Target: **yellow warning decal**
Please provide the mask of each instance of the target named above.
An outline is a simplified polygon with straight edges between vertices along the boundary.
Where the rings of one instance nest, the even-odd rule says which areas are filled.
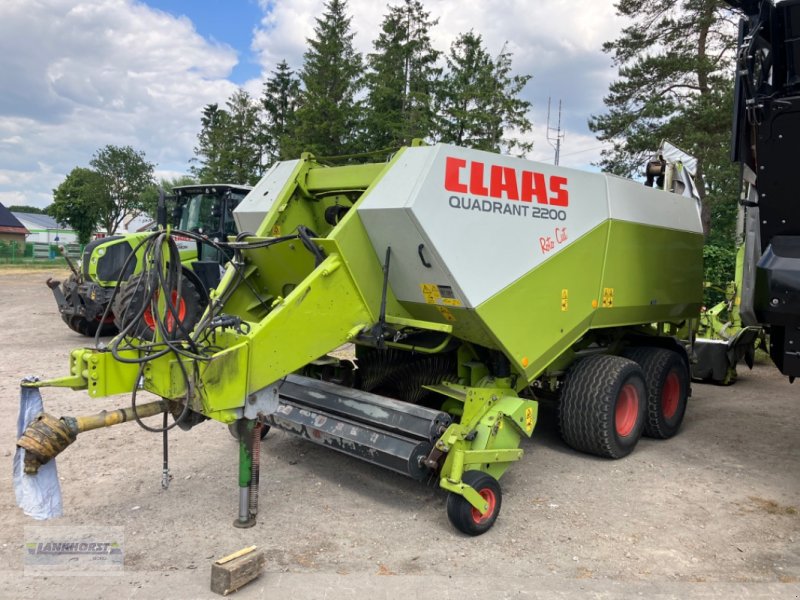
[[[444,306],[437,305],[436,308],[442,315],[445,319],[451,322],[455,322],[457,320],[452,313]]]
[[[561,310],[564,311],[568,311],[569,300],[568,297],[568,289],[562,289],[561,296]]]
[[[602,306],[605,308],[609,308],[613,307],[614,299],[614,288],[603,288],[603,295]]]
[[[532,407],[527,407],[525,413],[525,429],[529,432],[533,430],[534,423],[533,418],[533,411]]]
[[[431,304],[437,304],[437,300],[441,298],[441,297],[437,284],[424,283],[419,285],[426,303]]]
[[[461,304],[460,300],[453,298],[442,298],[442,304],[448,306],[456,307],[460,307],[462,305]]]

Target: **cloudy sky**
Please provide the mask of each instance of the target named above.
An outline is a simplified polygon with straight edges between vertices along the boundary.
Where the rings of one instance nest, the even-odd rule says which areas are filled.
[[[313,36],[314,18],[322,12],[322,0],[0,0],[0,202],[44,207],[52,201],[52,191],[75,166],[87,166],[95,150],[107,144],[130,145],[145,152],[161,177],[186,173],[199,129],[201,107],[211,102],[223,103],[238,86],[258,95],[263,81],[283,57],[295,70],[301,67],[306,38]],[[612,0],[495,0],[491,1],[423,0],[426,7],[439,22],[432,32],[435,47],[445,52],[458,33],[473,29],[482,35],[491,54],[496,55],[506,42],[514,57],[514,70],[533,77],[522,94],[533,103],[534,150],[530,158],[552,162],[553,152],[545,132],[548,96],[563,101],[562,165],[584,167],[597,160],[601,146],[585,126],[588,116],[603,111],[602,99],[614,74],[609,57],[600,51],[603,42],[616,37],[623,23],[615,15]],[[348,0],[359,52],[368,53],[387,4],[370,0]]]

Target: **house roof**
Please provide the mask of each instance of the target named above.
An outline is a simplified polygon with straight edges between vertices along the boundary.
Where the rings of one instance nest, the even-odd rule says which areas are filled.
[[[71,229],[70,227],[63,224],[59,224],[54,218],[48,215],[34,213],[12,212],[11,214],[19,220],[24,225],[37,229]]]
[[[0,232],[7,233],[17,233],[27,235],[29,232],[23,225],[5,206],[0,203]]]

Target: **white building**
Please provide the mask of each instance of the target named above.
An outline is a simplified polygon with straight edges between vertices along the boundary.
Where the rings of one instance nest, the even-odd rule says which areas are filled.
[[[27,229],[31,233],[27,237],[26,241],[30,243],[65,244],[77,243],[77,233],[66,225],[58,223],[55,219],[47,215],[18,212],[11,212]]]

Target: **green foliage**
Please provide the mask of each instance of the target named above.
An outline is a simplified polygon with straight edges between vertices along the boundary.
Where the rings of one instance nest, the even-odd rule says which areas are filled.
[[[732,108],[732,49],[735,45],[735,31],[730,9],[723,0],[683,0],[669,4],[658,0],[620,0],[616,5],[619,14],[632,20],[618,38],[605,44],[603,50],[612,55],[619,77],[612,83],[604,100],[607,110],[605,114],[592,116],[588,124],[599,139],[611,143],[611,148],[604,151],[600,166],[619,175],[636,175],[649,154],[655,151],[664,138],[699,159],[695,178],[703,196],[703,224],[706,235],[717,228],[715,240],[731,239],[732,235],[729,206],[736,204],[738,176],[728,157]],[[712,224],[714,214],[721,220]]]
[[[144,152],[138,151],[129,146],[107,145],[96,152],[90,164],[102,178],[105,191],[105,196],[99,218],[109,235],[113,235],[122,223],[126,215],[134,214],[143,210],[142,193],[147,187],[153,184],[154,165],[146,160]]]
[[[266,164],[270,164],[278,160],[284,160],[292,157],[285,150],[289,143],[290,137],[296,125],[296,111],[299,105],[300,97],[300,81],[284,60],[278,64],[276,69],[264,84],[261,102],[264,113],[262,133]]]
[[[708,244],[703,248],[704,268],[704,280],[712,286],[705,289],[704,302],[707,307],[711,307],[725,299],[725,290],[729,282],[734,281],[734,276],[736,257],[736,249],[731,245],[719,246]]]
[[[239,89],[227,100],[225,109],[220,109],[217,104],[205,105],[201,119],[201,131],[198,135],[198,145],[195,149],[194,165],[190,169],[194,177],[202,183],[235,183],[240,184],[255,183],[262,173],[262,141],[261,124],[258,107],[246,91]]]
[[[441,141],[474,148],[497,152],[502,151],[523,155],[532,148],[532,144],[507,135],[510,129],[524,134],[532,129],[528,116],[530,103],[520,98],[519,94],[530,79],[530,75],[512,75],[511,53],[504,48],[494,61],[484,47],[482,37],[471,31],[459,36],[452,45],[446,59],[448,68],[439,90],[439,113],[436,137]]]
[[[108,201],[108,194],[105,180],[103,176],[97,172],[86,168],[76,167],[68,174],[66,178],[53,192],[53,202],[48,208],[48,214],[58,221],[68,224],[77,234],[79,243],[83,245],[89,242],[101,217],[107,209]]]
[[[346,14],[347,0],[327,0],[323,15],[317,19],[313,38],[307,40],[309,47],[304,56],[304,64],[300,75],[303,85],[302,104],[297,111],[297,125],[286,151],[292,156],[297,156],[303,151],[309,151],[319,156],[345,154],[359,150],[355,142],[360,110],[355,98],[361,87],[360,76],[362,69],[361,55],[355,51],[353,44],[354,34],[351,30],[351,18]]]
[[[15,212],[31,214],[47,214],[46,209],[25,205],[13,205],[7,207],[11,212]]]
[[[417,0],[403,0],[399,6],[389,6],[389,12],[385,15],[378,38],[372,43],[376,52],[368,56],[369,71],[365,78],[368,95],[364,123],[364,145],[373,150],[409,144],[413,138],[429,138],[433,132],[435,115],[434,98],[441,69],[435,66],[441,52],[432,48],[429,31],[439,21],[430,19],[430,13],[423,10],[423,5]]]

